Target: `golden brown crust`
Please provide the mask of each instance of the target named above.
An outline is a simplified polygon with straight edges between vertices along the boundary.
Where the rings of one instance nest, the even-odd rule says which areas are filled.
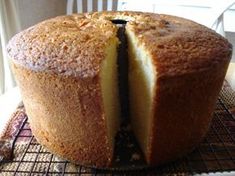
[[[96,20],[87,18],[83,15],[79,15],[63,16],[57,17],[40,23],[18,34],[10,41],[7,49],[10,57],[17,63],[36,71],[44,71],[58,73],[65,75],[72,75],[82,77],[95,77],[99,72],[101,62],[104,57],[105,53],[104,53],[107,42],[112,38],[116,36],[117,27],[107,20]]]
[[[101,61],[104,57],[104,51],[105,45],[109,39],[116,36],[117,28],[110,20],[117,19],[123,19],[129,21],[127,25],[127,29],[133,31],[141,44],[143,44],[152,56],[153,62],[156,67],[158,73],[158,77],[163,76],[167,76],[178,75],[190,72],[207,69],[214,66],[219,63],[221,59],[226,59],[231,55],[232,47],[225,39],[211,30],[203,26],[182,18],[166,15],[162,15],[150,13],[132,12],[94,12],[96,13],[76,14],[69,16],[62,16],[45,21],[34,26],[16,35],[9,43],[8,48],[8,52],[11,58],[16,62],[35,70],[47,71],[51,71],[68,75],[73,75],[83,77],[92,77],[99,72],[99,66]]]
[[[100,78],[96,77],[92,79],[80,79],[69,76],[58,76],[60,75],[44,72],[36,72],[25,68],[17,64],[13,63],[12,68],[18,82],[29,119],[30,125],[37,140],[51,151],[66,159],[76,162],[76,163],[99,167],[105,167],[110,165],[112,160],[113,150],[110,146],[107,135],[107,130],[106,126],[100,87]]]
[[[224,61],[212,68],[194,73],[185,74],[180,76],[168,77],[160,77],[157,82],[155,90],[152,127],[151,128],[151,140],[149,146],[149,152],[147,158],[149,164],[156,165],[162,164],[182,156],[191,151],[200,143],[207,132],[212,118],[212,114],[214,110],[215,104],[217,98],[223,82],[229,62],[227,57]]]
[[[182,18],[165,15],[158,15],[149,14],[149,18],[145,20],[148,22],[132,22],[127,25],[127,29],[133,31],[136,36],[141,44],[145,46],[146,49],[150,54],[152,58],[152,61],[158,73],[158,77],[167,76],[172,76],[184,74],[188,74],[190,72],[197,72],[202,70],[209,69],[219,64],[224,60],[229,60],[232,52],[232,45],[224,38],[213,31],[203,26],[188,20]]]
[[[74,75],[82,77],[92,77],[99,72],[99,66],[101,61],[104,56],[104,49],[105,45],[109,39],[116,36],[117,28],[110,20],[117,19],[123,19],[129,21],[127,25],[127,29],[133,31],[141,44],[145,46],[148,51],[151,55],[159,77],[163,76],[178,75],[190,72],[207,69],[216,65],[222,60],[227,58],[231,55],[232,47],[225,39],[211,30],[203,26],[188,20],[182,18],[165,15],[161,15],[149,13],[133,12],[95,12],[97,13],[75,14],[71,16],[62,16],[45,21],[34,26],[16,35],[10,42],[8,46],[8,52],[10,56],[14,61],[32,69],[37,70],[51,71],[68,75]]]

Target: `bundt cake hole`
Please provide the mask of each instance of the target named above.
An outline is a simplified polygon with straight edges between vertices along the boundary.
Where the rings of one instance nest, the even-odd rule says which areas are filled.
[[[118,49],[118,57],[117,61],[118,69],[118,83],[120,103],[121,109],[121,117],[125,118],[122,120],[124,120],[128,119],[129,115],[129,106],[128,81],[128,55],[127,51],[128,47],[127,39],[125,33],[125,24],[128,22],[124,20],[113,20],[112,22],[115,24],[119,25],[117,36],[119,39],[120,43]]]
[[[128,21],[121,19],[115,19],[111,20],[112,23],[120,25],[118,24],[122,25],[125,25]]]

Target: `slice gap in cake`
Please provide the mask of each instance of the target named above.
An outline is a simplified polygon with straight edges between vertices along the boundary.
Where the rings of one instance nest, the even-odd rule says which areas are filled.
[[[149,155],[150,147],[150,142],[151,120],[153,116],[152,112],[153,106],[152,108],[153,101],[152,103],[153,98],[154,82],[156,78],[156,75],[148,52],[143,45],[141,45],[133,32],[127,29],[126,28],[126,32],[128,44],[129,66],[129,72],[128,76],[129,82],[129,92],[130,110],[131,122],[132,128],[139,144],[142,150],[145,155],[147,160]]]
[[[141,44],[140,46],[138,40],[135,36],[134,33],[128,30],[124,33],[125,30],[119,30],[120,34],[118,34],[119,41],[122,45],[118,46],[118,41],[114,39],[109,42],[106,49],[106,57],[102,63],[101,79],[102,97],[104,101],[104,108],[106,116],[107,129],[108,133],[108,140],[110,141],[110,145],[114,150],[115,138],[120,122],[120,116],[130,115],[132,128],[139,144],[148,161],[148,159],[150,148],[150,133],[151,119],[153,115],[152,110],[153,88],[155,77],[154,71],[149,54]],[[129,62],[120,62],[121,59],[127,61]],[[126,92],[130,93],[128,98],[128,94],[122,95]],[[128,44],[128,51],[124,51],[126,48]],[[124,52],[129,52],[127,57]],[[123,29],[125,26],[118,26]],[[124,67],[129,67],[124,71]],[[119,80],[117,75],[121,76]],[[123,49],[119,49],[124,45]],[[125,75],[126,77],[126,84],[125,81]]]
[[[121,20],[120,20],[111,21],[114,23],[119,27],[117,35],[120,43],[118,49],[118,61],[117,59],[118,67],[118,74],[119,74],[118,78],[119,84],[118,82],[119,92],[120,101],[121,113],[121,119],[125,121],[128,121],[129,115],[129,100],[128,81],[128,62],[127,43],[127,39],[125,33],[125,23],[127,23],[127,21]]]

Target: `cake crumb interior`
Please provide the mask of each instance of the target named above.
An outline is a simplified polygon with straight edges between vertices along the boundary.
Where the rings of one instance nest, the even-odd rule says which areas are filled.
[[[109,141],[112,148],[114,147],[114,139],[116,134],[119,127],[120,113],[119,95],[118,86],[117,55],[118,42],[117,38],[112,38],[107,45],[105,53],[106,57],[102,62],[101,77],[101,81],[102,97],[104,104],[105,117],[106,121],[108,136],[108,141]]]
[[[153,115],[152,112],[152,105],[154,84],[155,76],[153,67],[151,61],[150,57],[147,52],[143,45],[140,45],[137,38],[132,31],[127,29],[126,32],[128,44],[129,66],[129,71],[128,75],[129,83],[129,87],[130,115],[132,128],[134,132],[138,142],[142,150],[146,156],[148,156],[147,152],[149,147],[149,140],[151,123],[151,119]]]
[[[116,134],[120,123],[120,116],[130,115],[131,125],[140,146],[146,157],[149,146],[150,126],[151,126],[152,110],[153,89],[155,78],[154,70],[151,61],[150,57],[143,45],[140,45],[136,36],[131,30],[126,29],[124,24],[118,32],[119,43],[117,39],[111,39],[106,48],[106,58],[102,62],[101,80],[102,96],[104,103],[104,107],[109,141],[111,146],[114,147]],[[128,71],[124,68],[128,66]],[[120,78],[118,81],[118,74]],[[120,60],[124,61],[126,62],[121,62]],[[126,54],[122,52],[127,52]],[[124,60],[128,59],[128,61]]]

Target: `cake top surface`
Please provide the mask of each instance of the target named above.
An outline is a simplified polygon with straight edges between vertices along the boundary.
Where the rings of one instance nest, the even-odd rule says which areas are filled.
[[[75,14],[67,16],[61,16],[44,21],[21,32],[13,37],[10,41],[7,47],[8,54],[13,61],[25,67],[38,71],[49,71],[69,75],[78,76],[83,78],[96,76],[100,70],[101,61],[105,58],[105,49],[111,40],[118,41],[116,36],[118,27],[110,21],[118,18],[128,21],[126,29],[132,31],[136,36],[140,44],[144,46],[151,57],[153,62],[156,67],[159,76],[166,76],[177,75],[209,68],[219,64],[221,62],[226,61],[230,58],[232,51],[232,46],[226,39],[207,28],[191,21],[181,18],[167,15],[136,12],[94,12],[96,13]]]

